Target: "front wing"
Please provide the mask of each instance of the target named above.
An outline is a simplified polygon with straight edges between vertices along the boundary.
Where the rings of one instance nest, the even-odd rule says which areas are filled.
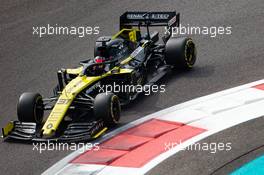
[[[85,122],[71,123],[67,125],[61,135],[57,135],[53,137],[49,138],[42,138],[40,130],[36,123],[26,122],[12,121],[7,124],[3,129],[2,127],[2,137],[6,140],[11,140],[32,141],[36,142],[49,141],[70,142],[88,141],[91,140],[95,139],[105,132],[107,129],[104,125],[103,121],[102,120],[98,120],[98,121],[89,122]]]

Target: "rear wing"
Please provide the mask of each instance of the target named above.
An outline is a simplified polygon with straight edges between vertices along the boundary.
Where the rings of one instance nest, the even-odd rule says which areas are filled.
[[[170,28],[173,27],[179,27],[180,21],[180,14],[175,12],[126,12],[122,15],[120,17],[120,30],[122,30],[124,28],[130,28],[134,26],[138,26],[139,27],[143,26],[147,27],[152,26],[166,26]]]

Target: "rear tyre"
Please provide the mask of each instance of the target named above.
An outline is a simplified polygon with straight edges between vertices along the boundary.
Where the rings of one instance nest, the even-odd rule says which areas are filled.
[[[187,70],[192,68],[196,61],[196,48],[194,43],[192,39],[190,38],[182,37],[180,38],[170,38],[166,44],[165,47],[165,60],[168,65],[171,65],[175,67],[176,68],[184,69]]]
[[[18,120],[22,122],[33,122],[38,124],[42,123],[43,119],[44,111],[43,106],[43,102],[42,97],[40,94],[36,93],[23,93],[20,97],[17,106],[17,110]]]
[[[119,100],[117,96],[112,93],[101,93],[96,96],[94,103],[94,114],[97,119],[103,119],[104,122],[106,126],[111,127],[112,127],[119,123],[121,109]]]

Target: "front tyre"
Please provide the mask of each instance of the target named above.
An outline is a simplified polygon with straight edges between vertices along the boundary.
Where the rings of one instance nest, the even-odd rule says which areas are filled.
[[[119,123],[121,109],[119,99],[117,96],[112,93],[101,93],[96,96],[94,103],[94,114],[97,119],[103,119],[104,122],[107,127],[112,127]]]
[[[33,122],[38,124],[42,123],[43,119],[44,111],[43,106],[43,102],[42,97],[40,94],[36,93],[23,93],[20,97],[17,106],[17,110],[18,120],[22,122]]]
[[[196,48],[194,43],[192,39],[190,38],[182,37],[180,38],[170,38],[166,44],[165,47],[165,60],[168,65],[172,65],[173,67],[187,70],[185,69],[191,69],[195,63],[196,61]]]

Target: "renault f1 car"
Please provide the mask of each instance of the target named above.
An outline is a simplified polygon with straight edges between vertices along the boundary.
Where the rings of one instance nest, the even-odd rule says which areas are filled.
[[[95,45],[94,58],[81,61],[79,67],[72,69],[62,69],[57,72],[58,84],[54,90],[54,95],[49,98],[44,98],[38,93],[23,93],[20,97],[17,106],[18,121],[12,121],[5,126],[2,130],[3,136],[6,140],[13,139],[33,141],[78,141],[94,139],[98,137],[108,129],[119,123],[121,106],[127,104],[138,96],[139,92],[131,91],[110,92],[105,93],[101,87],[112,85],[124,85],[141,86],[145,88],[149,87],[158,81],[170,71],[174,69],[191,69],[195,63],[196,59],[196,50],[194,42],[191,38],[181,37],[171,37],[172,29],[179,26],[180,18],[180,14],[175,12],[126,12],[120,18],[120,31],[112,36],[103,36],[98,38]],[[150,32],[149,27],[159,27],[164,25],[168,31],[162,38],[162,43],[159,42],[159,32]],[[141,32],[143,27],[146,29],[146,33]],[[44,114],[47,115],[44,119]]]

